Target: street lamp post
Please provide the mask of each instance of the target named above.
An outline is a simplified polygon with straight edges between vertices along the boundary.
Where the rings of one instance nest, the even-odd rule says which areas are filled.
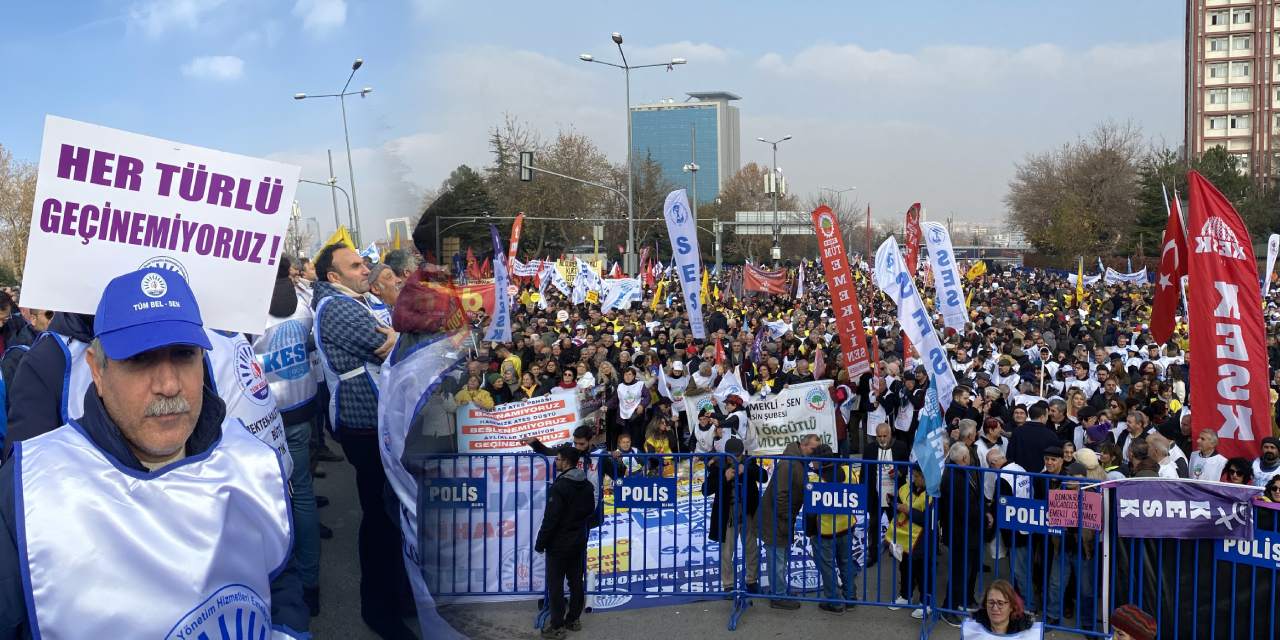
[[[632,137],[632,121],[630,93],[630,72],[635,69],[655,67],[665,67],[670,70],[676,65],[682,65],[688,62],[683,58],[672,58],[669,62],[639,65],[629,65],[622,47],[623,39],[621,33],[615,32],[610,36],[617,47],[622,61],[620,64],[597,60],[590,54],[580,54],[579,59],[585,62],[592,62],[602,64],[624,70],[626,89],[627,131],[627,169],[628,173],[627,202],[628,237],[624,260],[628,274],[634,276],[639,272],[635,251],[635,227],[633,183],[634,179]]]
[[[305,179],[299,179],[299,183],[305,183],[328,187],[331,189],[331,193],[336,200],[336,194],[333,190],[342,192],[346,201],[348,213],[348,224],[353,225],[352,199],[346,190],[336,184],[337,182],[336,178],[330,177],[327,182],[322,182]],[[334,213],[335,227],[335,232],[341,225],[336,208]]]
[[[787,135],[777,140],[771,141],[759,136],[758,141],[771,145],[773,157],[770,182],[773,202],[773,237],[772,258],[776,265],[781,260],[780,237],[780,230],[778,216],[778,194],[780,186],[778,178],[777,157],[777,150],[778,144],[791,139],[792,135]]]
[[[698,208],[697,185],[697,173],[700,168],[696,161],[696,125],[691,125],[691,161],[682,166],[683,172],[691,174],[691,192],[692,200],[691,205],[693,218],[696,226],[698,219],[697,208]]]
[[[372,87],[365,87],[357,91],[347,91],[355,73],[363,64],[362,58],[356,58],[352,65],[349,76],[341,91],[333,94],[319,94],[311,95],[304,93],[295,93],[294,100],[302,100],[310,98],[338,98],[340,102],[349,173],[349,181],[351,188],[350,197],[354,214],[354,219],[352,231],[357,247],[360,243],[360,221],[358,211],[358,201],[354,179],[353,163],[349,138],[349,133],[345,109],[345,97],[351,95],[359,95],[363,98],[373,91]]]

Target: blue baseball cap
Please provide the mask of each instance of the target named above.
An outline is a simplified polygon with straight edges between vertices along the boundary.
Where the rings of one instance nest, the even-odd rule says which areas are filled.
[[[174,271],[156,268],[145,268],[116,277],[107,284],[97,307],[94,325],[96,338],[100,341],[107,357],[114,360],[123,360],[153,349],[176,345],[188,345],[211,349],[211,344],[204,330],[201,315],[193,293],[185,279]]]

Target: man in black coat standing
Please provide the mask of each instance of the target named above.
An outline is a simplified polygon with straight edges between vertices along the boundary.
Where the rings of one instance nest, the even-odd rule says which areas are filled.
[[[1021,426],[1015,428],[1010,436],[1007,458],[1029,472],[1039,472],[1044,469],[1043,455],[1046,448],[1060,445],[1057,434],[1045,424],[1047,405],[1043,401],[1034,403],[1028,410],[1029,420]]]
[[[714,498],[707,538],[720,543],[720,577],[722,590],[733,591],[737,540],[742,539],[747,592],[758,593],[759,549],[754,517],[760,502],[760,486],[768,481],[768,474],[754,459],[745,457],[743,440],[731,437],[724,443],[726,458],[715,458],[707,465],[702,490],[703,495]],[[738,502],[738,487],[745,487],[745,505]],[[745,531],[739,531],[738,522],[746,522]]]
[[[558,476],[549,489],[541,527],[536,538],[535,552],[546,553],[546,582],[550,597],[550,619],[541,632],[541,637],[558,640],[566,637],[566,630],[578,631],[582,628],[579,619],[585,604],[585,558],[589,527],[595,511],[594,492],[585,472],[577,466],[582,452],[570,445],[563,445],[557,450],[556,467]],[[567,578],[570,594],[567,613],[563,587]]]

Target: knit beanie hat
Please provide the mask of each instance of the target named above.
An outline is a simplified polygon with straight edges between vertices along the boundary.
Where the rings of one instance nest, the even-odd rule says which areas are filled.
[[[1156,640],[1157,625],[1154,618],[1139,608],[1129,603],[1116,609],[1111,615],[1110,624],[1114,627],[1125,632],[1137,640]]]

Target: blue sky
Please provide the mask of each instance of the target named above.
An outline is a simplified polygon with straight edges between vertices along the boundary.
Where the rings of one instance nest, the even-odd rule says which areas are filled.
[[[11,3],[0,26],[0,53],[8,62],[6,100],[0,100],[0,142],[22,159],[36,161],[44,114],[49,113],[223,150],[296,162],[308,179],[325,179],[325,148],[333,148],[341,184],[347,183],[339,107],[333,100],[292,101],[294,92],[324,93],[339,90],[355,57],[366,60],[352,84],[375,88],[367,99],[347,102],[365,236],[380,237],[384,217],[417,216],[423,190],[436,187],[455,165],[487,163],[487,130],[510,112],[549,136],[569,126],[593,137],[616,160],[625,150],[622,79],[610,69],[577,61],[582,51],[612,60],[609,32],[622,31],[633,62],[688,58],[675,72],[638,72],[633,79],[634,102],[683,97],[685,91],[729,90],[741,95],[743,162],[768,160],[768,148],[753,139],[794,134],[778,155],[795,193],[810,194],[820,186],[858,186],[857,197],[881,215],[898,217],[915,199],[924,202],[932,217],[996,221],[1004,216],[1003,196],[1015,162],[1028,153],[1055,147],[1107,119],[1132,120],[1169,146],[1181,144],[1183,3],[1151,0],[1051,2],[1021,1],[881,3],[663,2],[591,3],[316,0],[103,1]],[[297,193],[305,215],[332,229],[332,206],[324,188],[302,185]]]

